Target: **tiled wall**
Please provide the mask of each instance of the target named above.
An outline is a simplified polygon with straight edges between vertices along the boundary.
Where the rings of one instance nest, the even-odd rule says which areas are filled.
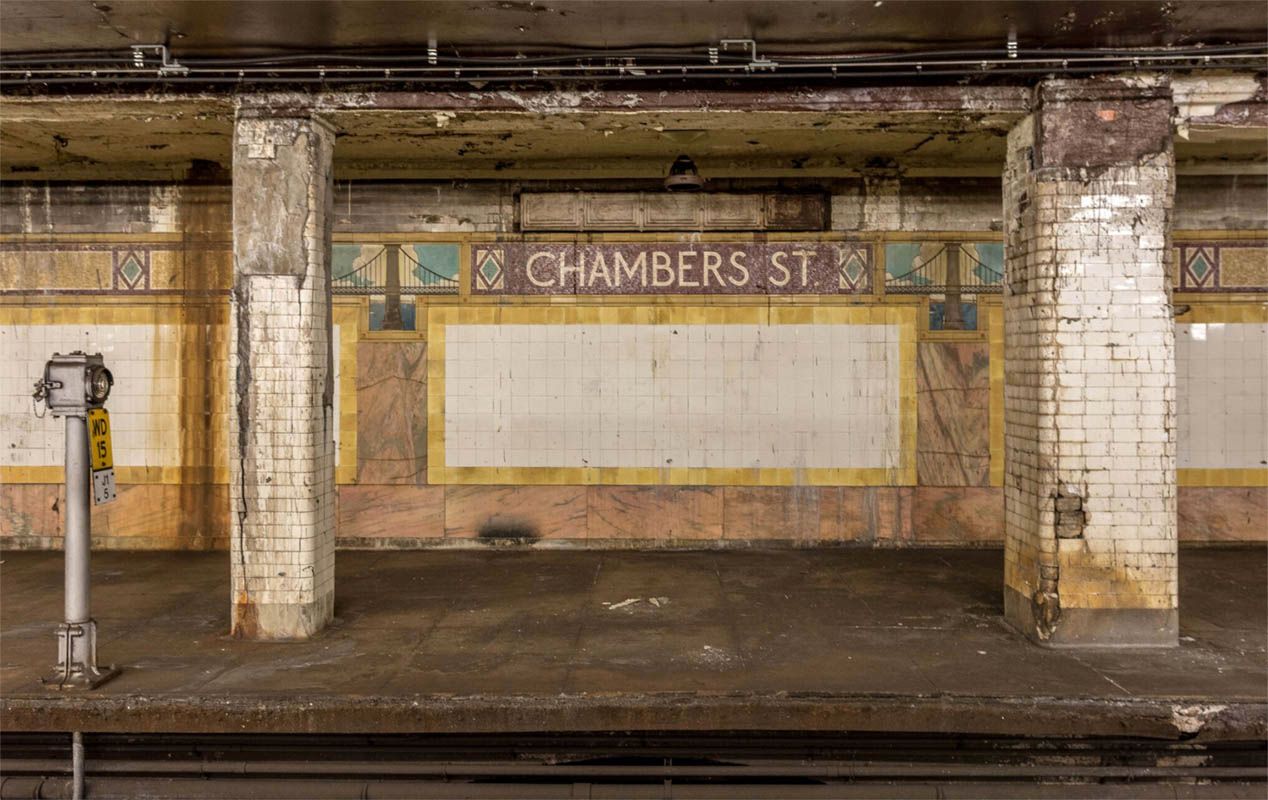
[[[180,326],[128,324],[10,324],[0,326],[0,364],[4,364],[4,374],[0,376],[0,428],[6,433],[0,455],[0,464],[12,467],[57,467],[64,459],[64,421],[49,414],[37,419],[32,408],[33,383],[42,377],[45,361],[54,352],[67,353],[74,350],[102,353],[116,380],[109,402],[113,432],[115,464],[120,467],[161,468],[181,465],[179,386],[180,378]]]
[[[1178,469],[1268,469],[1268,325],[1248,323],[1193,323],[1176,325]]]
[[[901,458],[899,329],[897,325],[455,325],[448,325],[445,338],[445,466],[486,467],[829,469],[897,467]]]
[[[367,297],[335,298],[338,537],[352,546],[433,546],[478,540],[483,534],[532,530],[544,540],[670,546],[753,541],[913,544],[999,543],[1002,539],[1002,335],[997,297],[983,298],[976,331],[929,331],[923,297],[881,297],[880,282],[858,297],[526,298],[419,297],[416,331],[368,331]],[[94,530],[105,546],[224,547],[228,525],[223,445],[227,345],[223,333],[230,275],[228,215],[213,215],[203,189],[188,207],[179,192],[154,190],[133,199],[150,228],[88,218],[87,193],[72,197],[73,225],[59,222],[56,194],[29,238],[2,188],[0,209],[0,312],[0,538],[25,546],[57,546],[62,422],[31,417],[29,395],[39,367],[53,349],[102,349],[120,381],[111,402],[122,497],[94,511]],[[1254,390],[1263,373],[1268,306],[1255,300],[1268,284],[1265,234],[1177,234],[1177,301],[1195,308],[1178,326],[1180,536],[1192,540],[1262,540],[1268,508],[1267,468],[1256,460]],[[462,257],[441,271],[471,285],[470,247],[513,230],[514,191],[470,185],[419,190],[386,185],[339,188],[337,238],[345,251],[392,237],[430,266],[416,248],[439,246]],[[889,245],[994,241],[989,216],[998,216],[998,183],[976,187],[971,208],[956,206],[956,181],[942,191],[907,196],[893,216],[881,197],[866,209],[867,226],[838,210],[850,197],[834,198],[834,228],[870,241],[879,261]],[[691,346],[665,364],[647,354],[675,338],[667,314],[708,309],[677,336],[702,335],[716,326],[750,329],[770,339],[735,358],[723,351],[697,359]],[[640,424],[643,404],[625,385],[627,370],[658,418],[681,397],[708,419],[643,431],[671,438],[690,430],[702,443],[663,441],[641,448],[602,438]],[[474,346],[474,359],[507,340],[530,353],[487,359],[506,380],[483,390],[450,382],[469,358],[451,349]],[[918,341],[896,358],[912,389],[893,388],[891,344],[878,359],[859,337],[869,328],[912,329]],[[1189,349],[1191,328],[1240,328],[1244,357]],[[519,442],[475,453],[463,444],[487,418],[474,410],[500,401],[503,429],[484,445],[518,436]],[[490,326],[486,341],[432,341],[427,323],[443,317],[446,329]],[[877,425],[866,429],[834,416],[829,424],[812,410],[818,400],[860,410]],[[913,324],[824,318],[847,309],[899,309]],[[767,411],[768,387],[743,373],[759,369],[775,376],[775,421],[754,426],[743,415]],[[527,340],[528,330],[554,337],[595,330],[596,336],[559,356],[558,342]],[[594,383],[594,391],[537,391],[556,372]],[[576,421],[566,410],[600,397],[599,420]],[[520,413],[521,389],[547,399],[548,412]],[[545,444],[520,447],[526,428],[550,420]],[[748,453],[751,429],[768,438],[771,462]],[[1202,283],[1207,254],[1217,259],[1218,283]],[[796,401],[807,381],[812,413],[801,415]],[[910,402],[915,424],[902,431],[901,402]],[[189,315],[195,301],[211,309],[207,318]],[[607,329],[637,333],[605,343]],[[636,355],[609,359],[604,344]],[[681,473],[655,464],[671,456]],[[806,470],[828,470],[816,486]],[[691,375],[665,371],[687,362]],[[1202,210],[1188,200],[1184,220]],[[430,394],[447,413],[427,408]],[[867,375],[883,362],[886,376]]]

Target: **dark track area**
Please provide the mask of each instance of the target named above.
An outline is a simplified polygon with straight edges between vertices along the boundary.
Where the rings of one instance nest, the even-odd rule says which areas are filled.
[[[522,797],[1187,797],[1256,798],[1264,796],[1268,759],[1265,742],[1165,742],[1135,738],[1040,739],[931,735],[812,734],[770,731],[684,734],[619,733],[363,736],[317,735],[86,735],[87,797],[289,798]],[[4,734],[0,798],[69,797],[70,737],[56,734]]]

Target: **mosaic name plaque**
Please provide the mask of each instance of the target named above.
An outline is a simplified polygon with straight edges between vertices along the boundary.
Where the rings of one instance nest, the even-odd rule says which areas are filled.
[[[506,242],[471,245],[472,291],[477,294],[554,295],[703,294],[857,294],[871,291],[871,245],[857,242],[623,243],[586,243]]]

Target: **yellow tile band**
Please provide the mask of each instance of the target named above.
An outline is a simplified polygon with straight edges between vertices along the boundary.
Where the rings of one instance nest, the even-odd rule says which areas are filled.
[[[995,303],[985,307],[989,350],[989,444],[990,460],[989,477],[991,486],[1003,486],[1005,471],[1004,457],[1005,445],[1004,404],[1005,389],[1004,362],[1004,310],[1002,304]]]
[[[1268,468],[1183,468],[1177,470],[1177,485],[1184,487],[1268,487]]]
[[[1176,319],[1177,324],[1259,323],[1268,323],[1268,294],[1261,302],[1229,302],[1211,301],[1206,298],[1187,300],[1186,304],[1190,305],[1190,310]]]

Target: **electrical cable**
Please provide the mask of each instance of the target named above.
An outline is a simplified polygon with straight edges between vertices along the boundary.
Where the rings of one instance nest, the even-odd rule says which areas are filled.
[[[1160,70],[1165,71],[1247,67],[1261,72],[1268,68],[1268,43],[1131,50],[1034,50],[1012,53],[995,50],[961,50],[831,55],[780,54],[768,50],[757,60],[755,42],[741,54],[719,52],[715,46],[700,54],[699,49],[580,50],[545,56],[442,56],[436,53],[302,53],[244,58],[193,58],[156,62],[155,55],[132,51],[116,56],[100,51],[0,58],[0,86],[166,83],[215,85],[244,84],[450,83],[480,81],[546,82],[581,79],[627,82],[652,78],[715,79],[746,79],[951,78]]]

